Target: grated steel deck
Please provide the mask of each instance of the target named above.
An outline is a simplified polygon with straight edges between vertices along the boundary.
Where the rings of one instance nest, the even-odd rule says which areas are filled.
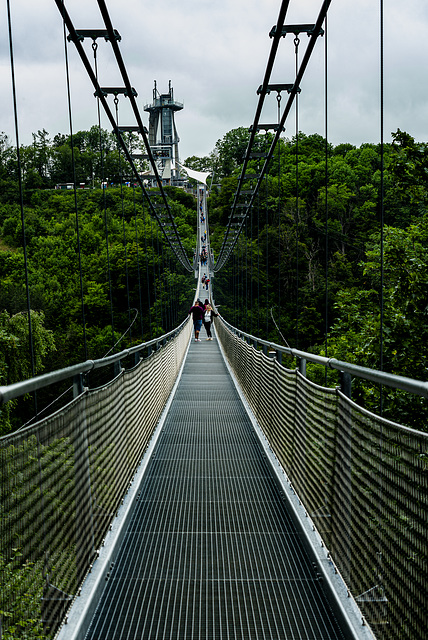
[[[289,515],[262,449],[224,364],[216,340],[206,342],[202,330],[202,342],[191,344],[179,386],[164,427],[142,483],[140,498],[117,559],[86,636],[86,640],[113,640],[172,639],[176,640],[219,639],[332,640],[345,638],[331,609],[315,571]]]

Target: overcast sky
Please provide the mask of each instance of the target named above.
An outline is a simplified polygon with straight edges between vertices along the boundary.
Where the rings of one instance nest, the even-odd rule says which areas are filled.
[[[274,0],[106,0],[113,24],[123,38],[120,45],[131,83],[137,92],[144,122],[148,125],[148,114],[143,112],[143,105],[151,101],[154,79],[160,92],[166,92],[171,79],[175,99],[184,103],[184,110],[176,114],[176,124],[180,138],[180,157],[207,155],[230,129],[252,124],[257,103],[256,90],[262,82],[271,44],[268,32],[276,22],[281,2]],[[333,144],[375,142],[380,140],[380,51],[379,0],[332,0],[328,17],[328,138]],[[53,0],[10,0],[17,95],[20,143],[28,145],[32,140],[32,133],[45,128],[51,135],[69,132],[62,20]],[[384,0],[385,26],[385,140],[399,127],[421,141],[428,140],[428,0]],[[324,38],[319,38],[301,87],[299,102],[299,128],[306,133],[325,133],[324,90]],[[72,97],[73,131],[88,129],[97,122],[96,102],[91,85],[73,44],[68,44]],[[14,126],[6,0],[0,0],[0,128],[14,141]],[[104,28],[96,0],[66,0],[65,4],[77,29]],[[271,83],[293,83],[295,62],[293,35],[281,40]],[[101,86],[123,86],[109,44],[99,40],[98,55]],[[322,0],[291,0],[285,24],[315,23]],[[275,122],[277,117],[277,98],[272,94],[266,99],[262,122]],[[120,98],[120,125],[133,124],[126,98]],[[286,136],[292,137],[296,128],[294,111],[287,124]],[[303,34],[298,54],[302,57],[309,38]],[[84,46],[92,60],[91,41],[85,40]],[[103,118],[102,126],[111,128]]]

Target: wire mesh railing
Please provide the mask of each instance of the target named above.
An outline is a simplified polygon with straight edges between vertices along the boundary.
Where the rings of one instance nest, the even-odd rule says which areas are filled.
[[[22,430],[0,438],[0,564],[1,574],[0,588],[3,634],[9,633],[8,629],[14,629],[12,637],[53,637],[71,602],[76,595],[100,548],[147,447],[177,376],[189,342],[191,323],[186,321],[178,335],[130,370],[122,370],[114,380],[100,388],[85,391],[60,411],[46,419]]]
[[[255,415],[286,475],[327,547],[332,560],[377,638],[382,639],[424,640],[428,626],[427,596],[428,472],[428,433],[417,431],[386,420],[359,407],[338,389],[328,389],[314,384],[297,370],[289,370],[237,335],[222,321],[216,321],[216,330],[227,358]]]

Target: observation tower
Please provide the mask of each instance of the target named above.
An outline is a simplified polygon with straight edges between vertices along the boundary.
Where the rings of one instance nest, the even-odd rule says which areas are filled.
[[[153,98],[153,103],[144,105],[144,111],[149,112],[149,143],[154,156],[157,159],[159,168],[162,174],[162,178],[165,183],[177,184],[180,178],[178,169],[179,155],[178,147],[179,139],[175,125],[174,114],[184,108],[184,104],[174,100],[173,91],[170,80],[168,93],[160,94],[158,90],[156,81],[154,81]]]

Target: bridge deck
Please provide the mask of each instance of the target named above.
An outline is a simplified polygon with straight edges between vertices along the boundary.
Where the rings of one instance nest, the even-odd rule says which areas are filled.
[[[290,517],[261,446],[225,366],[216,339],[207,343],[202,330],[202,342],[191,344],[177,391],[154,453],[142,482],[140,497],[118,556],[86,636],[87,640],[152,639],[250,639],[254,638],[328,640],[345,637],[329,605],[320,582]]]

